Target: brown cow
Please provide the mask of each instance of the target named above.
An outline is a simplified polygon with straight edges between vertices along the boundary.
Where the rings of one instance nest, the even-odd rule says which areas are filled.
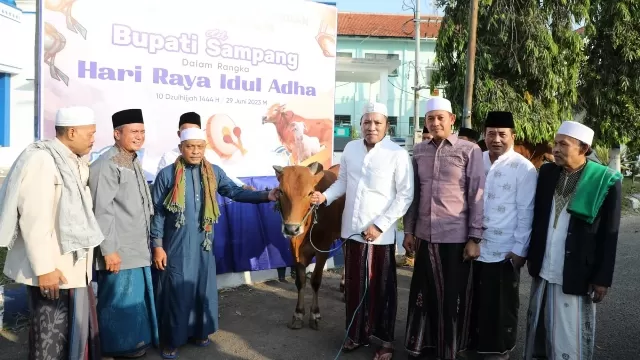
[[[554,160],[552,146],[547,143],[532,144],[528,142],[517,142],[514,146],[514,151],[522,155],[526,158],[538,169],[546,162],[553,162]]]
[[[318,330],[321,317],[318,302],[318,293],[321,283],[325,264],[329,254],[328,252],[335,240],[340,238],[342,214],[344,207],[345,197],[343,196],[327,206],[313,207],[310,200],[310,194],[315,191],[323,192],[336,181],[339,170],[339,165],[334,165],[325,171],[319,162],[313,162],[306,167],[302,166],[274,166],[280,189],[279,205],[283,223],[282,232],[284,236],[290,238],[291,250],[295,261],[296,277],[295,281],[298,292],[298,301],[291,321],[287,326],[292,329],[302,329],[305,311],[304,296],[303,290],[306,284],[306,268],[311,262],[314,256],[316,260],[315,268],[311,277],[311,285],[313,289],[313,297],[309,322],[311,328]]]
[[[294,145],[294,136],[291,123],[296,122],[304,122],[306,127],[305,134],[310,137],[315,137],[319,139],[320,144],[328,148],[332,147],[333,137],[333,121],[330,119],[306,119],[290,111],[285,111],[285,105],[273,104],[267,111],[266,115],[263,116],[262,121],[263,125],[269,123],[274,124],[281,142],[290,153],[293,153]]]

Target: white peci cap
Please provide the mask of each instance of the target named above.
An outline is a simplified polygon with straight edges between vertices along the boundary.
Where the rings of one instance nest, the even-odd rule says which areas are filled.
[[[594,131],[590,128],[580,123],[573,121],[564,121],[558,130],[557,134],[569,136],[574,138],[590,146],[591,146],[593,141],[594,135]]]
[[[93,110],[87,107],[82,106],[61,108],[56,112],[55,126],[63,126],[61,127],[75,126],[92,125],[96,124],[95,117]]]
[[[446,111],[450,113],[453,113],[452,108],[450,101],[442,97],[434,97],[426,101],[426,112],[428,113],[432,111]]]
[[[180,133],[180,138],[181,142],[183,142],[189,140],[205,140],[206,142],[206,135],[205,133],[202,129],[198,128],[189,128],[182,130]]]

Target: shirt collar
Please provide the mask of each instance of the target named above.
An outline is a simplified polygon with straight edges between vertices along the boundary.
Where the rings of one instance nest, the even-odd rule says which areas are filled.
[[[448,141],[451,145],[455,145],[458,141],[459,139],[456,134],[451,133],[445,140],[446,141]],[[430,139],[426,141],[429,143],[431,143],[435,146],[436,144],[433,139],[433,138]]]
[[[503,161],[509,159],[514,153],[515,155],[514,146],[511,146],[506,152],[499,156],[493,164],[495,164]],[[488,150],[483,153],[491,164],[491,159],[489,155],[490,154]]]
[[[114,145],[114,148],[122,155],[128,157],[132,161],[137,158],[137,152],[129,152],[123,149],[117,145]]]
[[[386,141],[390,141],[388,135],[385,135],[379,142],[373,145],[372,150],[379,147],[382,144],[388,142]],[[366,144],[364,139],[362,139],[362,143],[365,147],[366,149]]]

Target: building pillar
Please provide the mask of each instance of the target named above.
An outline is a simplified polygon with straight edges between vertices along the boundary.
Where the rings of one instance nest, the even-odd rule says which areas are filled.
[[[384,70],[380,71],[379,78],[379,91],[378,102],[383,104],[388,107],[388,84],[389,86],[388,79],[388,70]]]
[[[376,102],[376,94],[374,91],[373,83],[368,83],[369,90],[369,94],[368,96],[369,102]]]
[[[11,89],[10,81],[11,77],[11,74],[5,73],[0,73],[0,146],[5,147],[10,146],[10,124],[11,122],[10,113],[11,97],[10,99]]]

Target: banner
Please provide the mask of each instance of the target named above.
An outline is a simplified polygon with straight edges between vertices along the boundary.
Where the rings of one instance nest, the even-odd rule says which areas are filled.
[[[41,59],[40,134],[45,138],[53,137],[55,113],[61,107],[82,105],[92,108],[97,116],[96,142],[91,157],[95,158],[113,144],[112,114],[123,109],[142,108],[145,122],[146,140],[140,155],[148,179],[154,179],[160,157],[166,152],[176,148],[179,141],[177,134],[179,115],[192,110],[200,114],[214,160],[209,158],[229,174],[237,177],[274,176],[273,165],[308,164],[316,160],[328,168],[332,163],[337,11],[335,7],[302,0],[242,0],[233,2],[190,0],[43,0],[40,49]]]

